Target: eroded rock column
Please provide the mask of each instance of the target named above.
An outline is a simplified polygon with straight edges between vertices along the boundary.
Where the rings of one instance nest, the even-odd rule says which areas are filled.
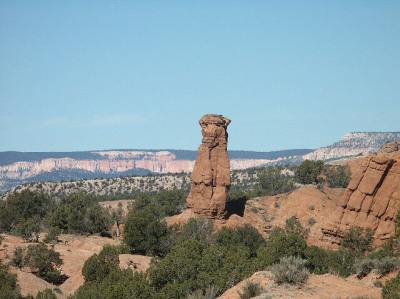
[[[226,215],[226,204],[228,197],[228,193],[230,185],[230,163],[227,151],[227,145],[228,137],[227,128],[231,121],[222,115],[208,114],[202,117],[199,122],[202,129],[203,138],[199,150],[192,175],[192,180],[191,191],[187,199],[188,207],[192,209],[195,213],[211,218],[224,218]]]

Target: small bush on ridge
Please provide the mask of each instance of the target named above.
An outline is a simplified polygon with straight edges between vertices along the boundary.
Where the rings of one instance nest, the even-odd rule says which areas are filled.
[[[82,270],[82,273],[85,279],[85,282],[89,282],[100,281],[102,280],[109,274],[113,271],[119,269],[119,262],[118,253],[119,255],[118,249],[111,246],[105,246],[99,254],[95,254],[90,257],[85,263]]]
[[[399,273],[396,277],[387,282],[386,283],[382,290],[382,298],[385,299],[400,299],[400,275]]]
[[[298,182],[302,184],[316,184],[320,181],[318,179],[322,171],[324,165],[324,161],[316,161],[306,160],[300,165],[299,165],[295,172],[295,177],[297,181]]]
[[[38,292],[38,293],[35,298],[36,299],[57,299],[56,295],[55,295],[51,289],[45,289],[45,290]]]
[[[278,264],[276,264],[271,267],[271,271],[274,276],[274,281],[279,284],[285,283],[294,284],[302,284],[308,279],[309,273],[305,267],[306,261],[302,259],[297,257],[290,256],[288,257],[283,257]]]
[[[248,282],[243,288],[243,290],[239,293],[240,295],[240,299],[249,299],[257,296],[263,293],[263,288],[257,283]]]
[[[357,254],[362,254],[368,250],[370,250],[372,245],[373,238],[373,234],[372,230],[368,229],[364,229],[359,227],[353,227],[347,232],[346,232],[342,240],[341,245],[342,247],[350,250],[356,253]]]

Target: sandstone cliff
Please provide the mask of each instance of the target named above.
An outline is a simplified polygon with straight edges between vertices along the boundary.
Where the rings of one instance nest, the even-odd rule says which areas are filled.
[[[326,236],[334,241],[340,240],[346,230],[353,226],[356,226],[373,229],[374,233],[375,243],[380,244],[395,234],[396,215],[400,208],[400,152],[398,143],[392,143],[384,146],[378,154],[348,162],[352,171],[352,177],[343,197],[341,199],[335,212],[331,215],[327,225],[322,231]]]
[[[4,162],[0,161],[0,192],[6,191],[19,184],[41,181],[52,181],[101,177],[107,178],[112,177],[143,174],[144,170],[159,174],[170,173],[178,173],[183,172],[188,173],[192,171],[195,163],[193,155],[191,151],[184,155],[179,156],[171,151],[101,151],[97,152],[89,152],[82,155],[64,153],[73,157],[58,157],[62,153],[57,153],[56,157],[35,159],[12,162],[14,160]],[[266,153],[254,152],[234,152],[235,159],[232,159],[230,165],[231,169],[238,170],[259,166],[272,163],[289,162],[294,159],[298,159],[297,153],[301,155],[308,150],[295,150],[287,151]]]

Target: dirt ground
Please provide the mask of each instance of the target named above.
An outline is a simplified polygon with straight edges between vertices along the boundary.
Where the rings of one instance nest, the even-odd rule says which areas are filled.
[[[61,267],[61,272],[69,277],[64,283],[57,287],[41,279],[24,269],[11,268],[11,272],[16,274],[21,289],[21,293],[25,296],[30,294],[35,296],[38,292],[47,288],[53,289],[57,289],[57,294],[59,298],[65,298],[81,286],[85,282],[81,272],[84,264],[87,259],[94,254],[100,252],[103,246],[107,244],[114,245],[120,244],[118,241],[108,238],[93,236],[61,235],[59,243],[55,245],[54,250],[60,253],[63,264]],[[26,247],[32,243],[24,242],[21,238],[4,234],[5,239],[0,247],[0,261],[3,263],[8,263],[12,257],[17,246]]]
[[[263,289],[263,294],[267,294],[271,296],[271,298],[300,299],[347,299],[362,296],[367,296],[371,299],[377,299],[381,298],[381,289],[368,284],[368,279],[358,280],[357,278],[351,277],[345,279],[331,274],[319,275],[310,275],[309,279],[304,285],[299,287],[285,284],[281,285],[277,285],[273,281],[271,272],[267,271],[255,272],[250,278],[249,278],[241,282],[232,288],[226,291],[219,299],[239,299],[244,287],[250,282],[259,284]]]

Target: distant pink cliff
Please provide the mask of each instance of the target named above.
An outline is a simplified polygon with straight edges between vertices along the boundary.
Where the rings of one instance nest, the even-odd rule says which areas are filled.
[[[91,172],[114,173],[123,172],[139,168],[146,169],[155,173],[170,173],[191,172],[194,166],[195,160],[177,160],[173,153],[166,151],[155,152],[135,151],[107,151],[95,153],[102,155],[105,160],[78,160],[70,158],[52,158],[31,162],[25,161],[17,162],[7,165],[0,166],[0,180],[11,179],[26,179],[40,174],[46,172],[50,172],[58,170],[80,169]],[[231,160],[231,169],[235,170],[255,167],[281,160],[282,158],[276,160],[260,159],[241,159]]]

